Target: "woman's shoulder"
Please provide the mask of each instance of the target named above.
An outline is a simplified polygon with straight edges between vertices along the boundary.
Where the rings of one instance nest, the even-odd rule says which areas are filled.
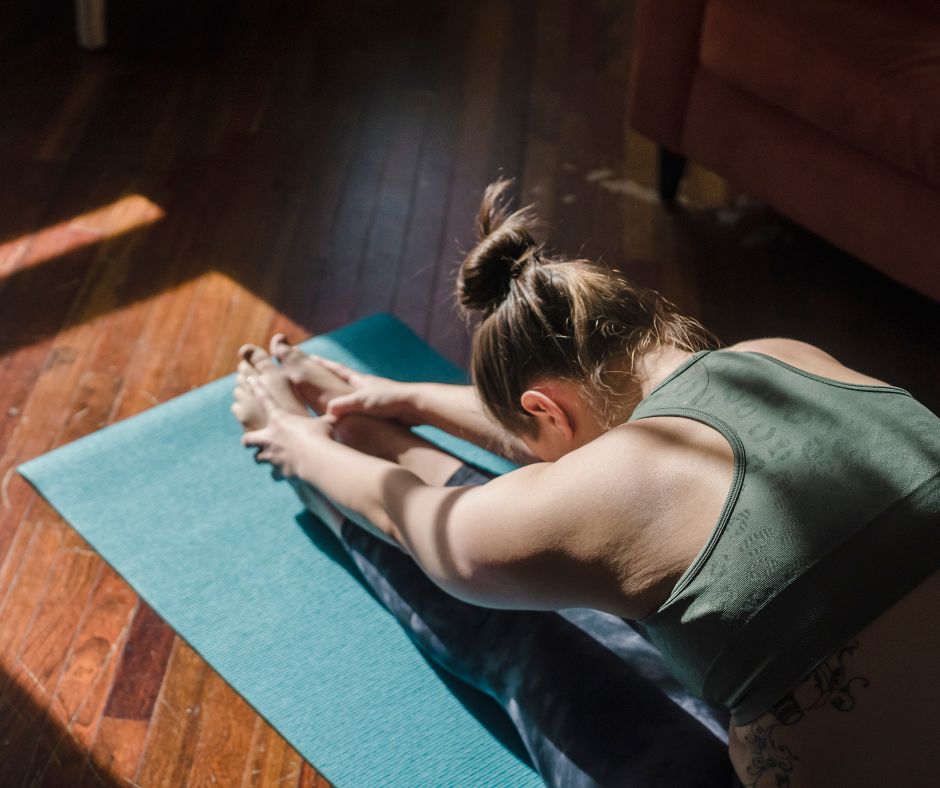
[[[770,355],[780,354],[789,356],[800,355],[810,355],[823,356],[832,359],[833,357],[815,345],[796,339],[781,337],[764,337],[744,340],[722,349],[731,351],[760,352]]]
[[[842,363],[832,355],[819,347],[803,341],[780,337],[771,337],[743,341],[722,349],[723,351],[756,353],[774,358],[799,369],[819,376],[846,383],[869,385],[891,385],[887,382],[854,369]]]

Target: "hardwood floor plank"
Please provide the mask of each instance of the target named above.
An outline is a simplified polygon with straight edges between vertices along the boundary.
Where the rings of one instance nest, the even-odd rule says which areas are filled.
[[[437,30],[427,37],[435,43],[433,80],[426,124],[422,138],[415,193],[409,215],[400,271],[396,279],[392,310],[420,335],[425,336],[439,267],[449,265],[454,240],[445,236],[443,227],[448,207],[447,195],[451,181],[456,146],[467,27],[472,19],[469,4],[449,4]]]
[[[402,88],[397,110],[398,118],[385,159],[373,220],[370,224],[358,278],[359,284],[351,317],[357,318],[380,311],[388,311],[392,304],[402,258],[408,219],[412,209],[417,167],[429,101],[428,93]]]
[[[176,637],[166,674],[166,678],[156,705],[137,773],[132,780],[142,786],[183,785],[192,765],[202,713],[199,701],[210,670],[204,661],[180,639]]]
[[[354,151],[362,109],[359,97],[339,103],[329,98],[317,98],[315,114],[332,116],[333,123],[318,123],[312,128],[308,142],[309,152],[301,158],[302,181],[300,202],[302,207],[293,232],[272,298],[279,312],[269,332],[282,331],[298,341],[313,332],[320,332],[334,327],[316,319],[316,305],[320,272],[331,263],[331,229],[342,198],[343,190]]]
[[[68,655],[64,661],[64,669],[50,704],[53,713],[67,721],[69,734],[88,751],[91,747],[99,720],[111,687],[118,660],[129,633],[138,602],[137,596],[110,567],[104,565],[102,574],[89,602],[84,620],[78,628]]]
[[[53,769],[60,781],[68,771],[77,775],[84,769],[85,754],[76,747],[61,746],[73,736],[69,731],[70,719],[63,706],[55,702],[72,648],[85,623],[93,590],[102,576],[102,560],[77,539],[74,546],[60,549],[52,568],[56,581],[49,586],[46,594],[39,603],[36,615],[25,637],[19,663],[35,681],[33,696],[41,713],[33,727],[33,745],[21,751],[21,767],[25,773],[39,777]],[[69,759],[68,753],[78,756]]]
[[[83,778],[84,783],[94,782],[97,770],[116,776],[130,783],[129,775],[136,774],[150,727],[150,720],[125,719],[102,716],[97,727],[95,737],[89,753],[91,762],[95,764],[95,768],[86,768]]]
[[[176,636],[172,629],[143,602],[139,601],[125,639],[116,645],[111,683],[101,688],[102,702],[97,707],[98,715],[93,737],[89,745],[96,762],[103,765],[113,762],[120,764],[123,775],[135,774],[141,757],[146,736],[167,671]]]
[[[42,535],[47,538],[51,535],[43,531],[39,523],[54,521],[57,515],[45,501],[40,501],[35,508],[30,519],[23,522],[22,526],[14,530],[14,538],[3,562],[0,566],[0,622],[3,621],[4,612],[12,594],[24,572],[25,564],[37,547],[34,543]],[[57,548],[61,538],[61,532],[53,531],[54,541],[50,541],[40,548],[40,552]],[[0,629],[0,653],[5,653],[6,649],[16,642],[15,638],[4,639],[2,629]]]
[[[179,339],[199,285],[192,281],[187,281],[157,297],[152,304],[130,360],[122,377],[123,383],[109,418],[113,421],[118,421],[155,405],[172,395],[164,387],[166,368],[172,364],[179,345]]]
[[[396,101],[385,91],[377,91],[367,105],[361,124],[355,155],[351,162],[341,201],[331,233],[329,264],[323,270],[314,297],[315,331],[329,330],[349,321],[355,301],[358,275],[376,205],[376,197],[387,150],[387,141],[395,126]]]
[[[510,10],[504,3],[484,2],[474,8],[475,16],[471,30],[454,165],[448,191],[448,210],[444,224],[442,252],[436,270],[435,284],[424,335],[437,350],[458,363],[464,358],[468,333],[455,315],[454,278],[460,250],[466,251],[473,246],[473,223],[484,187],[495,177],[491,165],[491,144],[500,127],[496,115],[498,101],[501,64],[509,47],[515,46],[509,34]]]
[[[241,788],[261,788],[269,786],[296,786],[300,779],[304,761],[282,737],[261,718],[256,718],[253,734],[248,752],[248,756],[241,782]]]
[[[215,672],[210,672],[205,683],[199,703],[201,720],[191,770],[186,781],[189,785],[238,785],[242,780],[248,760],[254,725],[257,716],[248,704]]]
[[[104,715],[111,718],[139,720],[149,720],[152,714],[159,694],[163,668],[170,659],[174,644],[175,634],[145,602],[139,601],[105,707]]]
[[[4,676],[6,684],[0,699],[0,707],[7,707],[13,713],[4,720],[9,727],[0,731],[0,740],[15,757],[0,759],[0,786],[13,781],[18,774],[27,774],[37,748],[48,749],[53,737],[52,729],[56,723],[43,713],[48,704],[48,696],[60,666],[54,662],[55,653],[66,650],[61,641],[72,636],[72,626],[60,626],[60,632],[50,631],[48,625],[50,616],[43,616],[41,604],[43,600],[53,601],[61,587],[53,581],[53,569],[60,568],[70,574],[73,581],[78,582],[96,559],[92,556],[77,556],[71,549],[77,540],[57,521],[39,524],[39,531],[0,613],[0,646],[4,655]],[[62,551],[67,554],[62,563],[54,560]],[[59,611],[52,607],[53,615]]]
[[[315,39],[314,57],[307,67],[313,71],[299,88],[300,95],[289,93],[271,104],[293,120],[287,128],[289,145],[283,146],[284,128],[279,125],[261,130],[285,151],[277,162],[283,178],[290,171],[297,190],[297,212],[290,232],[281,235],[288,243],[279,266],[279,275],[270,299],[280,312],[269,331],[283,331],[298,340],[314,332],[335,328],[317,320],[316,305],[320,273],[332,263],[332,231],[341,203],[361,124],[364,96],[358,87],[350,86],[347,92],[340,92],[339,86],[351,80],[352,76],[342,69],[341,54],[330,55],[336,48],[334,24],[322,24]],[[325,82],[325,75],[331,75],[335,83]],[[302,107],[300,111],[290,111],[289,106]]]
[[[38,144],[34,157],[41,161],[66,161],[70,159],[79,145],[83,134],[111,81],[113,70],[106,61],[97,60],[83,65],[74,78],[67,82],[61,101],[45,131],[37,136]]]
[[[50,579],[50,559],[63,543],[67,533],[54,513],[46,513],[43,517],[32,518],[24,523],[25,532],[31,535],[16,569],[9,581],[5,596],[0,607],[0,653],[11,656],[19,653],[22,640],[33,618],[36,602],[44,594]]]
[[[308,763],[304,763],[303,765],[298,783],[299,788],[330,788],[332,784],[322,775],[318,772]]]

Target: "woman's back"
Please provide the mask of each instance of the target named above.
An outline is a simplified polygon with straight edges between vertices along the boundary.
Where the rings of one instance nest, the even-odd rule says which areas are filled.
[[[692,518],[678,547],[686,570],[660,587],[660,603],[641,622],[687,684],[711,699],[730,705],[740,726],[732,732],[732,756],[744,776],[751,765],[754,784],[796,767],[801,748],[826,760],[828,750],[796,744],[807,709],[833,704],[827,715],[845,716],[865,682],[879,683],[882,693],[865,693],[876,720],[896,702],[907,708],[901,691],[885,691],[901,674],[891,676],[890,647],[875,634],[882,619],[896,628],[930,621],[930,578],[940,563],[937,514],[940,509],[940,420],[901,391],[847,369],[816,348],[787,340],[763,340],[724,351],[695,353],[641,402],[632,425],[651,418],[679,434],[675,456],[682,456],[683,432],[691,446],[709,438],[732,446],[735,466],[722,483],[728,495],[719,517]],[[875,678],[852,673],[864,648],[868,666],[882,672]],[[804,755],[802,775],[821,773]],[[782,736],[792,743],[790,750],[780,749]],[[854,725],[863,725],[864,715],[855,714]],[[776,712],[757,717],[773,704]],[[807,718],[822,718],[821,709]]]

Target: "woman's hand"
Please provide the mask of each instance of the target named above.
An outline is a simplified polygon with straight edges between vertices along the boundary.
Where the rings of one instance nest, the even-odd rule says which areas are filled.
[[[414,385],[377,376],[357,372],[337,362],[317,356],[311,356],[318,362],[353,388],[352,392],[334,397],[329,401],[326,414],[338,418],[353,413],[360,413],[395,420],[407,426],[413,426],[422,422],[414,404]]]
[[[317,444],[325,440],[331,440],[336,417],[329,415],[318,417],[290,413],[277,403],[262,381],[256,377],[249,377],[247,381],[250,391],[266,415],[267,423],[263,428],[245,433],[242,437],[242,446],[258,448],[256,459],[260,462],[267,462],[276,467],[283,476],[289,478],[303,478],[303,468],[316,458]]]

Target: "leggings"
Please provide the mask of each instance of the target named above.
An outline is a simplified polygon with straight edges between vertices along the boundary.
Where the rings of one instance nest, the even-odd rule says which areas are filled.
[[[736,781],[727,754],[727,713],[687,694],[670,675],[658,651],[623,620],[592,610],[544,612],[487,609],[460,601],[439,589],[407,554],[383,542],[348,520],[342,524],[340,541],[376,598],[389,610],[417,646],[438,666],[494,699],[509,717],[541,778],[549,786],[719,786],[727,788]],[[447,482],[448,487],[485,483],[491,477],[465,464]]]

